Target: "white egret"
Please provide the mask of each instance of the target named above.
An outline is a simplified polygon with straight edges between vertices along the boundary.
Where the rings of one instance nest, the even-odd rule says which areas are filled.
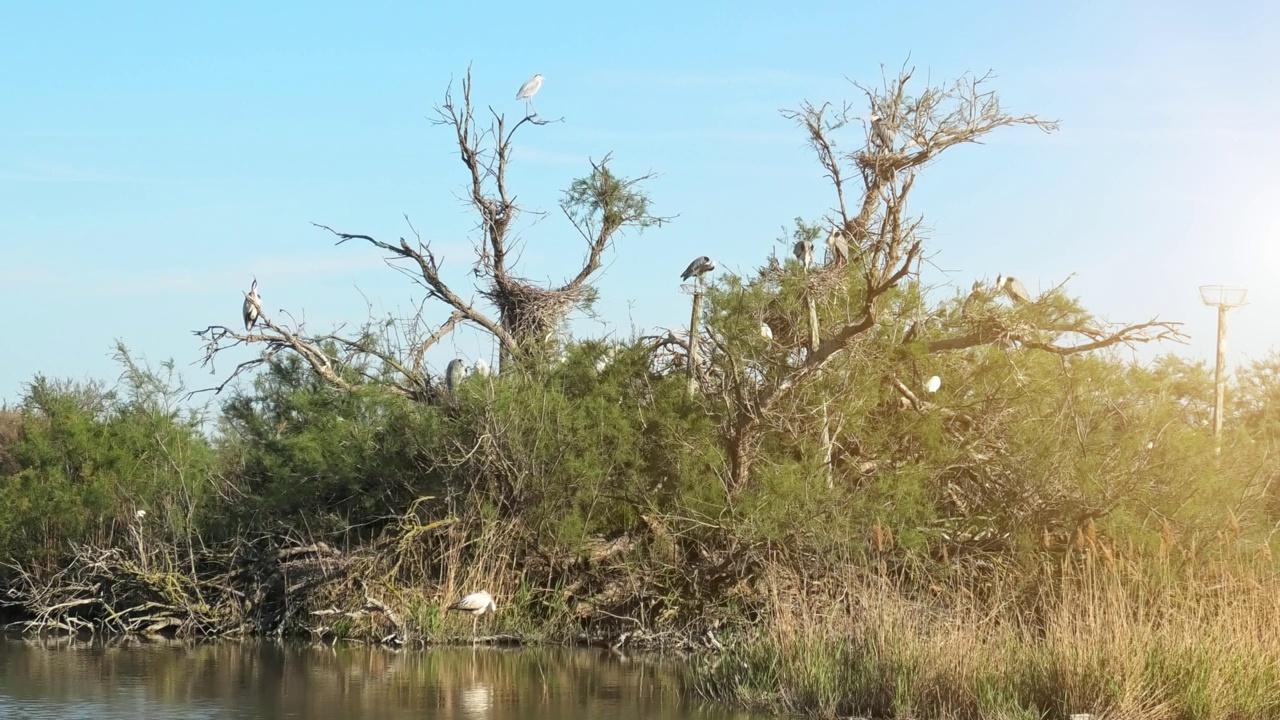
[[[714,261],[706,256],[701,256],[690,263],[690,264],[681,275],[681,280],[687,280],[692,277],[701,280],[702,276],[714,270],[716,266]]]
[[[766,323],[762,323],[760,328],[761,336],[765,339],[769,341],[773,341],[773,332],[770,326]]]
[[[1031,302],[1032,298],[1024,285],[1013,276],[1008,276],[998,275],[996,283],[997,290],[1003,290],[1007,296],[1017,304]]]
[[[603,372],[614,360],[616,357],[618,349],[616,345],[612,345],[603,353],[601,357],[597,359],[594,366],[597,373]]]
[[[539,90],[543,81],[543,76],[536,73],[533,77],[522,84],[517,94],[516,99],[522,99],[526,101],[528,115],[531,117],[536,114],[536,109],[533,108],[532,101],[533,97]]]
[[[258,282],[255,277],[252,284],[250,292],[246,295],[243,306],[243,318],[246,330],[250,331],[261,314],[261,299],[257,291]]]
[[[929,378],[926,382],[924,387],[926,391],[932,394],[937,392],[941,385],[941,381],[940,377],[935,375]]]
[[[485,590],[468,595],[448,606],[446,610],[466,613],[473,616],[473,641],[476,635],[476,624],[481,614],[496,612],[496,605],[491,595]]]
[[[486,378],[490,376],[490,369],[488,363],[483,359],[478,359],[472,368],[471,367],[472,374],[481,376]]]

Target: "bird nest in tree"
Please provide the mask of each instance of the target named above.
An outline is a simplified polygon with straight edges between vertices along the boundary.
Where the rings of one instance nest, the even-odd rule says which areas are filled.
[[[910,167],[916,159],[915,155],[902,152],[864,151],[856,153],[854,157],[859,167],[865,170],[873,170],[878,174],[891,174]]]
[[[483,291],[483,295],[495,304],[516,340],[522,343],[530,339],[543,339],[563,323],[569,312],[585,300],[588,289],[584,286],[572,288],[546,289],[521,281],[509,281],[502,286]]]

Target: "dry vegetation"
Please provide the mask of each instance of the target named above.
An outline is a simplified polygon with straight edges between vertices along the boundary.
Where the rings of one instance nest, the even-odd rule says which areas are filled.
[[[836,717],[1061,717],[1072,711],[1117,718],[1245,718],[1280,714],[1274,529],[1280,521],[1280,355],[1240,369],[1229,388],[1225,436],[1211,439],[1212,377],[1205,367],[1170,356],[1142,366],[1120,352],[1145,342],[1182,339],[1176,322],[1105,323],[1060,285],[1014,303],[981,277],[969,293],[940,297],[920,274],[926,246],[906,201],[928,166],[950,148],[1011,128],[1053,129],[1053,123],[1005,112],[985,76],[920,88],[906,71],[864,92],[867,105],[898,128],[895,146],[872,148],[854,105],[805,104],[786,115],[800,125],[834,191],[830,214],[797,224],[783,245],[841,238],[848,252],[814,267],[768,257],[751,277],[723,274],[706,286],[697,355],[677,333],[607,341],[566,337],[564,317],[589,306],[602,254],[625,232],[659,225],[641,183],[614,175],[603,161],[569,184],[561,209],[584,260],[558,285],[532,285],[517,273],[516,193],[505,185],[515,133],[542,125],[535,117],[478,128],[469,77],[460,102],[447,94],[439,118],[456,138],[477,227],[474,289],[449,287],[429,243],[331,231],[386,253],[423,289],[424,305],[414,317],[367,323],[359,332],[313,335],[281,313],[244,332],[218,325],[200,331],[210,366],[232,347],[258,352],[228,372],[212,435],[179,400],[188,396],[170,364],[148,369],[122,349],[119,386],[34,379],[16,408],[0,413],[0,603],[26,628],[182,635],[301,635],[406,645],[468,639],[470,622],[442,610],[461,595],[484,587],[498,598],[500,611],[480,625],[489,642],[586,641],[618,647],[656,645],[723,650],[698,669],[697,688],[716,697],[770,710]],[[501,373],[446,386],[425,361],[426,352],[463,324],[489,332],[500,351]]]

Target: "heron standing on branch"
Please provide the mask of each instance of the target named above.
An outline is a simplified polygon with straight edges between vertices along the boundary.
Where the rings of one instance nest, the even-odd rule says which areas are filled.
[[[528,117],[536,116],[536,110],[533,106],[533,97],[539,90],[543,81],[543,76],[536,73],[533,77],[522,84],[517,94],[516,99],[522,99],[526,101],[526,111]]]
[[[448,606],[446,610],[466,613],[473,616],[473,642],[476,638],[476,626],[479,616],[486,613],[496,612],[496,605],[491,595],[485,590],[468,595]]]
[[[696,278],[700,283],[704,275],[714,270],[716,266],[714,261],[707,256],[701,256],[690,263],[690,264],[681,275],[681,279],[686,281],[691,278]]]
[[[793,247],[793,252],[795,256],[802,264],[806,273],[812,267],[814,260],[814,245],[812,240],[804,239],[797,241]]]
[[[243,316],[246,332],[250,331],[261,314],[261,299],[257,291],[257,281],[255,277],[252,283],[250,292],[246,295],[243,306]]]
[[[465,368],[463,360],[459,358],[455,358],[448,363],[445,374],[445,382],[447,391],[451,395],[456,395],[457,389],[463,379],[465,372]]]
[[[1008,276],[998,275],[996,282],[996,286],[997,290],[1003,290],[1008,297],[1016,304],[1031,302],[1032,298],[1024,285],[1013,276]]]
[[[847,264],[849,252],[847,240],[843,232],[838,228],[833,228],[827,238],[825,243],[826,247],[825,261],[827,265],[834,265],[841,268]]]

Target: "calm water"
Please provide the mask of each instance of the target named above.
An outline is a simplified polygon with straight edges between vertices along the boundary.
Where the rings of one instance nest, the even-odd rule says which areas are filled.
[[[238,718],[332,720],[398,718],[586,719],[674,718],[708,720],[741,720],[748,716],[718,711],[681,696],[679,681],[684,668],[680,661],[620,656],[607,651],[563,650],[442,649],[399,651],[355,646],[249,643],[183,644],[103,644],[57,638],[37,639],[0,638],[0,718],[73,720]]]

